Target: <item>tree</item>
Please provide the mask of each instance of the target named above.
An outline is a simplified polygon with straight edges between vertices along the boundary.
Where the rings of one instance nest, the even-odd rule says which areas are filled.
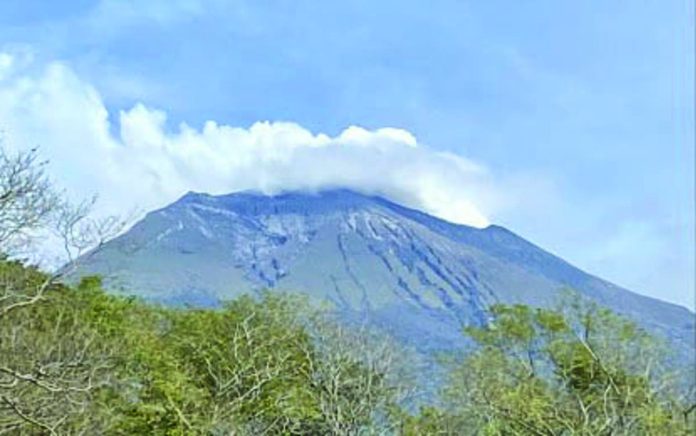
[[[14,154],[8,153],[3,146],[0,150],[0,250],[6,254],[22,245],[26,245],[33,236],[33,232],[46,227],[49,223],[51,215],[61,204],[61,200],[53,188],[45,173],[45,162],[39,161],[36,149]]]
[[[120,421],[116,427],[126,433],[177,434],[186,432],[220,434],[333,434],[338,435],[383,434],[395,424],[389,421],[390,408],[399,406],[407,391],[404,381],[397,378],[394,350],[383,337],[358,329],[345,327],[329,321],[324,313],[315,311],[302,298],[265,292],[260,299],[244,296],[230,302],[218,310],[203,309],[165,310],[158,322],[160,329],[155,335],[139,333],[129,353],[129,363],[118,366],[129,369],[118,378],[125,386],[116,390],[138,401],[121,401]]]
[[[459,428],[458,432],[468,429],[470,434],[605,435],[631,435],[694,434],[693,399],[680,392],[663,364],[665,353],[659,342],[633,323],[594,303],[575,297],[556,310],[537,309],[522,305],[495,305],[490,309],[491,320],[485,327],[465,329],[467,334],[479,347],[465,358],[451,362],[447,381],[442,393],[443,411],[426,415],[412,423],[412,428]]]
[[[71,428],[92,429],[100,428],[101,423],[89,413],[95,393],[109,384],[113,375],[113,355],[119,351],[114,342],[106,341],[99,324],[87,314],[97,307],[96,295],[83,288],[71,289],[59,284],[52,284],[41,300],[4,313],[0,319],[0,432],[56,434],[65,433]],[[37,286],[44,286],[47,280],[44,274],[31,267],[25,267],[15,261],[1,261],[0,266],[0,279],[4,286],[11,285],[15,289],[31,289]]]
[[[40,160],[37,148],[10,154],[0,142],[0,209],[0,257],[5,258],[15,258],[30,255],[35,251],[34,242],[38,239],[56,238],[56,244],[61,244],[64,255],[63,263],[64,267],[44,276],[44,282],[27,288],[16,289],[8,284],[2,287],[3,292],[0,296],[0,317],[12,310],[36,303],[43,297],[44,292],[76,268],[78,258],[87,252],[95,249],[122,231],[127,225],[126,221],[116,216],[108,216],[101,218],[94,218],[92,213],[97,197],[76,203],[68,201],[65,193],[58,190],[51,181],[46,172],[47,162]]]
[[[80,322],[76,311],[59,296],[68,290],[59,281],[71,268],[64,268],[51,274],[42,273],[37,269],[9,259],[29,253],[34,239],[51,234],[58,236],[64,248],[69,265],[74,266],[76,258],[91,247],[98,245],[118,232],[125,223],[113,217],[97,220],[89,216],[94,200],[73,204],[65,200],[63,194],[54,188],[45,171],[45,162],[39,160],[36,149],[10,154],[2,147],[0,151],[0,432],[8,429],[41,428],[44,432],[55,433],[57,429],[66,425],[73,412],[84,410],[87,404],[86,396],[94,389],[104,364],[103,356],[108,350],[97,351],[94,332]],[[56,293],[56,298],[47,299],[47,293]]]
[[[311,373],[312,393],[321,413],[322,421],[321,434],[344,435],[371,434],[392,434],[398,430],[404,406],[415,396],[415,379],[413,371],[412,351],[397,345],[385,332],[363,325],[345,325],[324,313],[318,313],[310,327],[315,356],[311,361]]]

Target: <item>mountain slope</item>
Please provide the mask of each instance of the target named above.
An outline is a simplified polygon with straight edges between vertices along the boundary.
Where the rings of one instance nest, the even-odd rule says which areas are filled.
[[[275,196],[247,193],[218,196],[190,193],[166,208],[150,213],[128,232],[86,257],[77,275],[103,274],[108,288],[169,304],[213,305],[247,291],[268,288],[307,293],[315,299],[331,301],[345,316],[366,318],[391,330],[398,336],[425,349],[449,347],[460,343],[460,325],[483,322],[487,305],[497,302],[551,305],[564,287],[570,287],[670,337],[675,342],[693,347],[694,315],[685,308],[635,294],[584,272],[499,226],[482,229],[455,225],[382,199],[344,190],[334,190],[315,194],[291,193]]]

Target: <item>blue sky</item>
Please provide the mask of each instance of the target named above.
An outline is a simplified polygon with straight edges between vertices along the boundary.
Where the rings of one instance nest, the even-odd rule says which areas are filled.
[[[340,142],[345,129],[355,124],[374,134],[370,143],[392,136],[373,133],[384,126],[409,132],[428,152],[390,151],[384,156],[408,167],[407,159],[431,162],[413,167],[428,180],[430,168],[452,168],[443,161],[449,153],[461,157],[463,163],[485,169],[485,180],[457,172],[448,189],[462,189],[461,207],[477,206],[490,222],[502,224],[580,267],[630,289],[694,308],[694,70],[693,5],[684,1],[432,1],[202,1],[8,1],[0,3],[0,50],[22,69],[13,72],[4,95],[16,95],[23,83],[41,84],[50,76],[61,90],[75,86],[70,98],[94,91],[116,148],[129,142],[120,123],[166,111],[159,134],[172,140],[165,148],[176,147],[181,122],[203,135],[205,122],[246,128],[260,121],[287,121]],[[62,135],[48,130],[45,136],[32,136],[32,124],[21,124],[18,106],[0,107],[0,127],[14,143],[35,142],[57,156],[71,145],[43,144]],[[89,184],[93,174],[56,162],[68,187]],[[436,179],[418,197],[428,211],[442,210],[439,202],[423,199],[448,180]],[[350,172],[370,155],[357,152],[350,156]],[[375,189],[398,193],[407,186],[396,183]],[[197,180],[193,170],[185,170],[193,176],[179,182],[182,190]],[[76,114],[62,125],[80,117],[82,105],[65,105]],[[46,72],[51,64],[65,69],[55,77]],[[213,189],[224,191],[226,178],[221,177]],[[361,176],[359,172],[346,178],[349,185]],[[133,127],[132,131],[143,135],[151,130]],[[292,161],[314,162],[314,156]],[[113,201],[102,192],[102,202]]]

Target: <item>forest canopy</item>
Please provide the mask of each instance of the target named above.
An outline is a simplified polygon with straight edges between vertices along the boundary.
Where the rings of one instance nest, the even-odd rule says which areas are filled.
[[[99,278],[86,278],[77,287],[48,282],[50,276],[22,263],[5,259],[0,262],[0,433],[9,434],[473,434],[688,434],[694,427],[694,408],[681,383],[659,364],[666,355],[653,338],[631,322],[595,305],[579,303],[565,307],[565,311],[502,305],[491,307],[491,323],[464,331],[476,344],[465,356],[444,356],[445,380],[437,396],[418,409],[411,407],[420,392],[402,358],[407,355],[385,336],[334,322],[326,313],[310,307],[301,297],[267,292],[260,297],[244,296],[217,309],[167,308],[104,293]]]

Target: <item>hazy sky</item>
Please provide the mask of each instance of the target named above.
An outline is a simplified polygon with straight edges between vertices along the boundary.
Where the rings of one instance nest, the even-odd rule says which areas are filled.
[[[160,207],[190,189],[219,193],[251,188],[269,191],[344,186],[385,195],[453,221],[482,226],[499,223],[582,268],[632,290],[694,308],[694,14],[692,2],[682,0],[590,1],[267,1],[176,0],[124,1],[6,1],[0,2],[0,128],[11,147],[38,146],[51,161],[55,179],[78,196],[99,191],[104,210]]]

